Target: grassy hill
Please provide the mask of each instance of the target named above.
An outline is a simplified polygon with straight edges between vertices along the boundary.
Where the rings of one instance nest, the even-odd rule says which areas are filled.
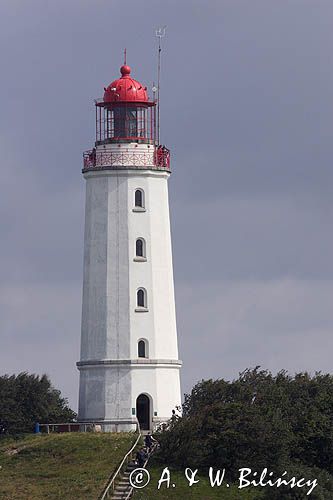
[[[5,438],[0,440],[0,500],[61,500],[96,500],[108,478],[115,469],[136,438],[133,434],[89,433],[74,433],[70,434],[30,435],[18,440]]]

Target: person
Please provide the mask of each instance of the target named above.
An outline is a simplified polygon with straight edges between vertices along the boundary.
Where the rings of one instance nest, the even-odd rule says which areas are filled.
[[[159,166],[163,166],[163,150],[161,145],[160,144],[157,148],[157,165]]]
[[[94,147],[89,155],[89,160],[92,165],[92,166],[96,166],[96,148]]]
[[[146,446],[149,453],[151,452],[151,448],[152,448],[154,441],[156,444],[156,441],[150,433],[148,431],[148,433],[145,437],[145,446]]]
[[[181,408],[180,406],[176,406],[175,409],[172,410],[172,418],[180,418],[181,414]]]
[[[164,160],[165,158],[165,164],[164,166],[168,168],[170,167],[170,153],[169,149],[166,148],[165,153]]]
[[[163,166],[165,167],[169,167],[170,165],[170,150],[165,146],[163,146]]]
[[[139,467],[142,468],[144,465],[148,457],[148,455],[145,449],[146,448],[139,449],[136,455],[136,460]]]

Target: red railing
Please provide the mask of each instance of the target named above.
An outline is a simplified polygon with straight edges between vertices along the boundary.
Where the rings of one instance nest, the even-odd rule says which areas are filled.
[[[147,169],[170,170],[170,153],[167,148],[160,146],[155,148],[153,152],[130,152],[98,151],[95,148],[89,151],[84,152],[83,157],[83,169],[84,171],[96,169],[105,169],[109,168],[114,169],[130,169],[134,168],[139,169]]]

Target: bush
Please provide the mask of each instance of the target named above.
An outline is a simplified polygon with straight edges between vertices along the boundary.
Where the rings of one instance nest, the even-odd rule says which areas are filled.
[[[310,495],[307,494],[311,487],[306,486],[301,488],[294,488],[283,486],[278,488],[268,487],[263,488],[263,495],[262,500],[305,500],[311,498],[311,500],[332,500],[333,496],[333,477],[325,471],[315,468],[310,468],[300,465],[293,465],[288,470],[288,479],[294,477],[297,479],[304,478],[307,480],[312,480],[317,479],[318,484],[312,491]]]
[[[2,430],[2,434],[7,433],[13,434],[17,433],[32,432],[36,422],[42,422],[55,423],[60,421],[67,422],[71,422],[75,419],[76,415],[69,407],[66,399],[61,397],[61,392],[53,388],[49,379],[46,375],[39,376],[34,374],[20,373],[21,374],[11,376],[5,375],[0,377],[0,426]]]
[[[283,371],[274,376],[269,372],[257,368],[253,370],[246,370],[233,383],[222,380],[209,380],[199,382],[185,398],[182,417],[173,417],[168,429],[158,435],[158,439],[161,443],[160,460],[177,467],[207,468],[211,466],[226,468],[236,480],[239,468],[249,467],[258,471],[266,467],[272,470],[289,470],[294,464],[299,463],[306,467],[326,470],[329,474],[333,474],[333,420],[332,416],[333,400],[333,376],[317,373],[312,377],[306,373],[300,373],[292,377]]]

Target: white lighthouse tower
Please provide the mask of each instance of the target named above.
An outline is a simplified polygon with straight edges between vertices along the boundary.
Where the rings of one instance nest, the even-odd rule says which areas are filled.
[[[156,101],[148,98],[146,87],[131,77],[131,69],[125,63],[121,68],[121,77],[105,88],[104,98],[96,101],[96,136],[95,147],[84,155],[83,175],[86,181],[83,293],[81,347],[81,357],[77,365],[80,372],[79,421],[102,423],[104,429],[112,431],[125,431],[134,429],[138,420],[142,429],[154,429],[155,425],[170,418],[173,409],[181,403],[179,370],[181,366],[178,354],[168,196],[168,179],[170,175],[169,149],[159,146],[156,122]]]

